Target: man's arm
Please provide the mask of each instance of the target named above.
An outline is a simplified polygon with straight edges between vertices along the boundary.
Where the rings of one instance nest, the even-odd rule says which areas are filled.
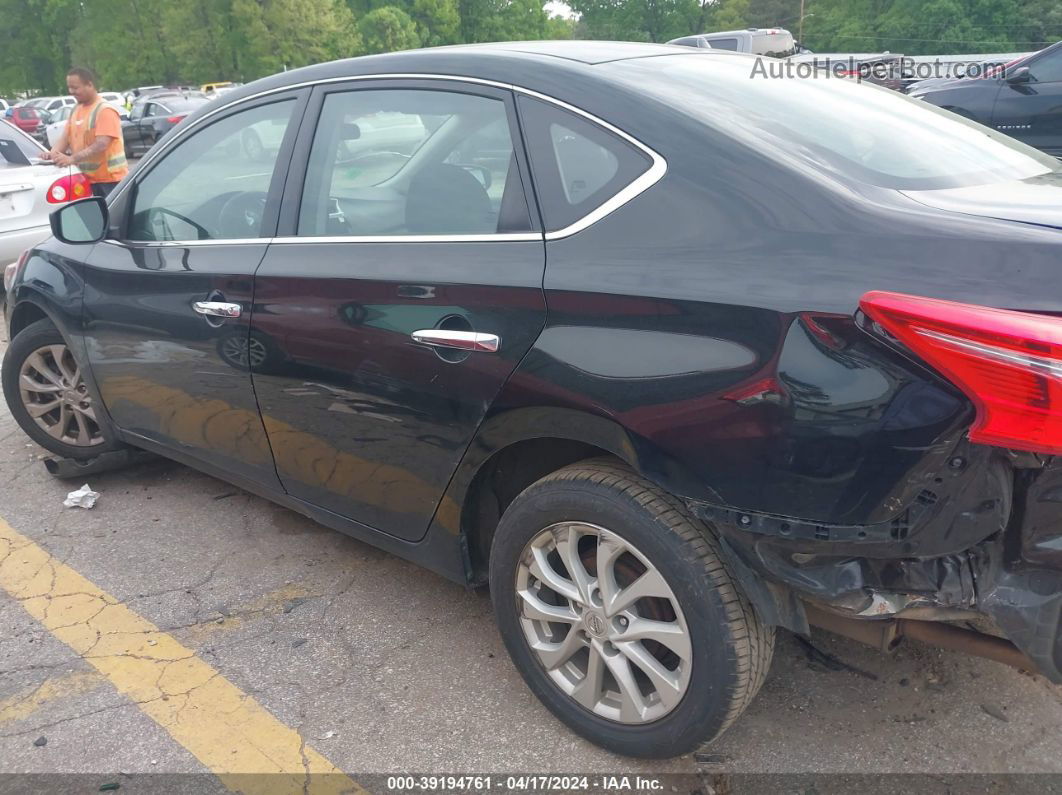
[[[88,161],[106,152],[114,138],[110,136],[97,136],[93,143],[83,149],[68,156],[61,153],[53,153],[51,158],[58,166],[66,166]],[[65,141],[60,141],[60,143],[65,143]]]

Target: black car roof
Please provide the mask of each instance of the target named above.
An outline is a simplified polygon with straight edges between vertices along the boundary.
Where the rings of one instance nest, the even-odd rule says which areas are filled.
[[[538,84],[549,84],[575,71],[588,75],[595,71],[592,67],[615,61],[690,53],[690,48],[673,45],[621,42],[560,40],[460,45],[394,52],[334,61],[300,68],[261,79],[226,94],[223,101],[227,104],[261,91],[337,78],[379,74],[439,74],[482,78],[532,87]]]

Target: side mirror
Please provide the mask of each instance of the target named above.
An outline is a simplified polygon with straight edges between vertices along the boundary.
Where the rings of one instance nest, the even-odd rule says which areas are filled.
[[[52,212],[49,219],[53,235],[64,244],[85,244],[98,242],[104,238],[108,227],[108,212],[105,200],[99,197],[90,197],[66,205]]]
[[[1014,72],[1006,76],[1006,82],[1011,85],[1027,83],[1033,79],[1028,66],[1022,66],[1017,68]]]

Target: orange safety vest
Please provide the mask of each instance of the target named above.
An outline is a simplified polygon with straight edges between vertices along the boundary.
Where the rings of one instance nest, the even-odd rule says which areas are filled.
[[[117,136],[113,138],[106,151],[95,159],[76,164],[82,173],[91,182],[118,182],[128,173],[128,166],[124,151],[120,128]],[[78,116],[84,116],[78,113],[80,107],[75,110],[68,122],[69,136],[72,152],[76,152],[91,145],[95,141],[97,120],[100,112],[106,103],[101,99],[92,107],[85,129],[79,129],[76,123]]]

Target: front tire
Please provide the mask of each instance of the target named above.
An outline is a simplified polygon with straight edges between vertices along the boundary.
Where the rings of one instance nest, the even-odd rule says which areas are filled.
[[[44,319],[32,324],[17,334],[9,346],[2,365],[2,382],[5,399],[13,416],[23,430],[38,444],[58,456],[83,460],[120,448],[121,444],[112,438],[104,420],[97,415],[96,401],[90,394],[79,363],[61,333],[50,320]]]
[[[728,572],[712,530],[688,514],[680,502],[624,466],[604,459],[574,464],[537,481],[514,500],[500,521],[491,550],[490,585],[497,623],[511,657],[530,688],[557,717],[582,736],[611,751],[630,756],[662,759],[686,753],[714,740],[743,712],[763,683],[773,653],[774,629],[762,624]]]

